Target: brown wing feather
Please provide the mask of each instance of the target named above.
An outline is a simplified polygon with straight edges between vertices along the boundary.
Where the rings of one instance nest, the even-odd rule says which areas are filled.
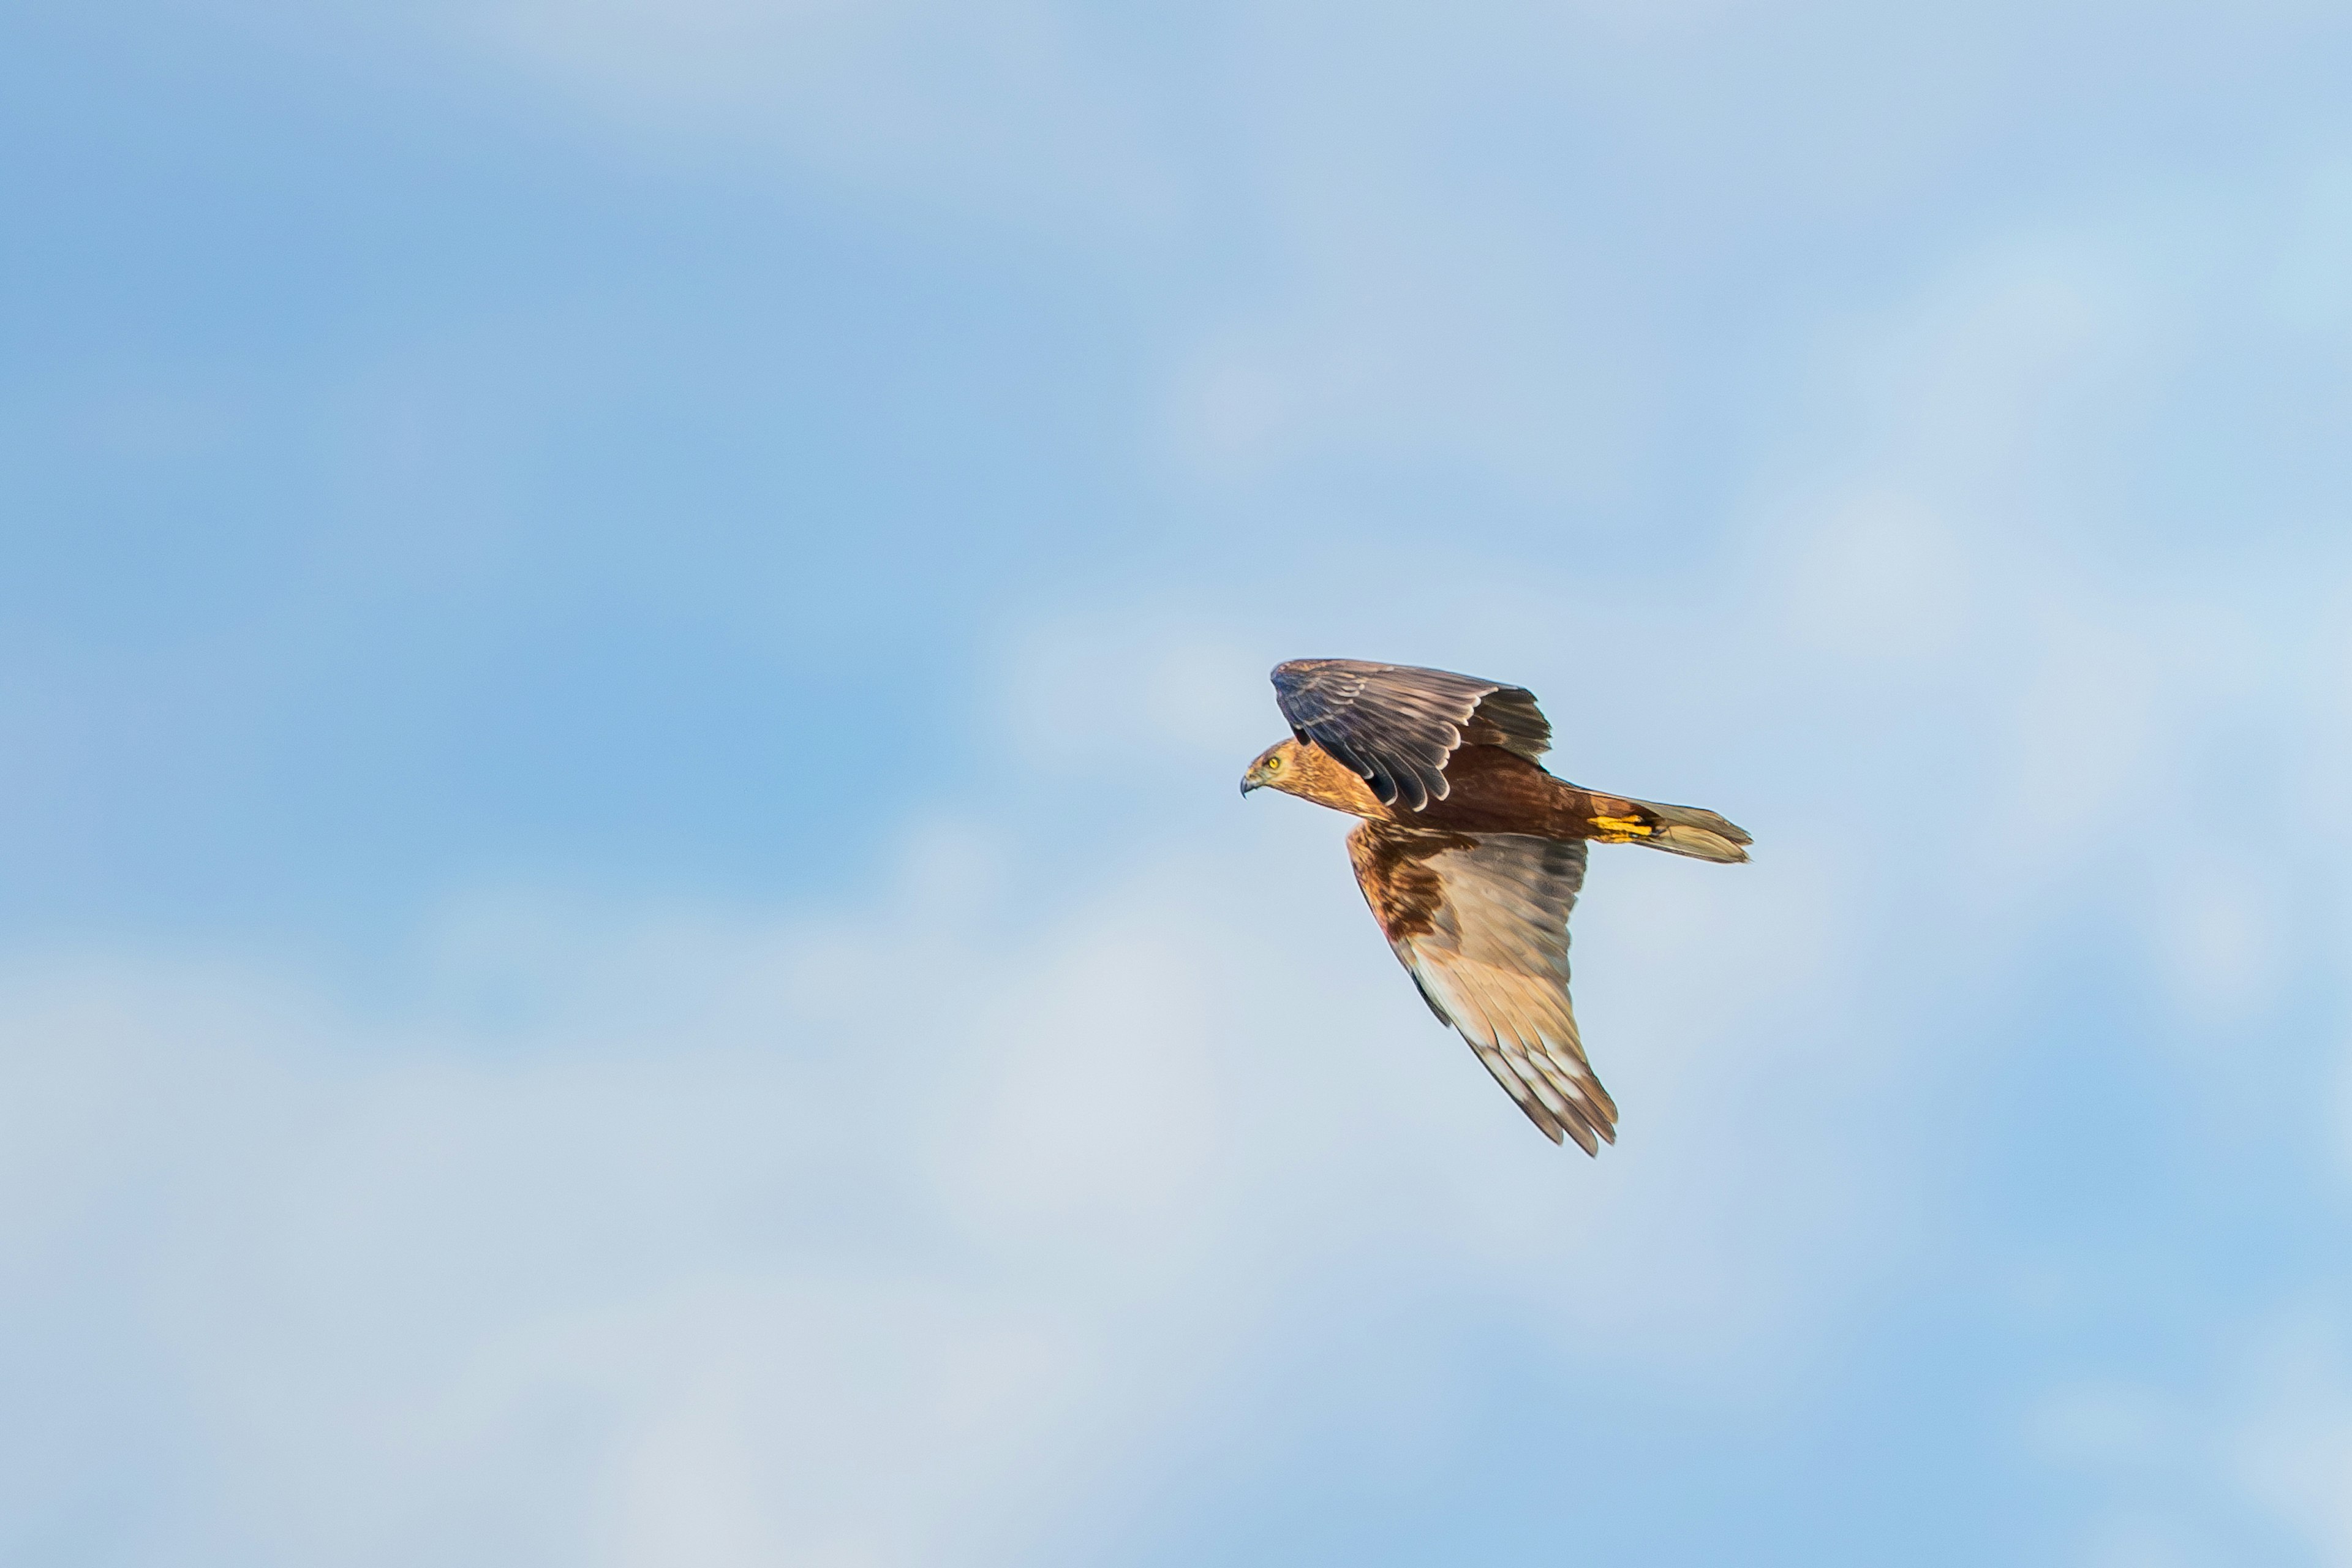
[[[1534,762],[1549,748],[1550,728],[1529,692],[1520,688],[1436,669],[1342,659],[1301,659],[1279,664],[1271,674],[1281,710],[1300,740],[1312,742],[1367,780],[1381,803],[1417,811],[1449,793],[1444,771],[1450,755],[1463,744],[1495,744]]]
[[[1512,834],[1472,835],[1402,827],[1369,820],[1348,835],[1351,860],[1374,916],[1431,1009],[1460,1033],[1522,1110],[1556,1142],[1568,1136],[1591,1153],[1612,1139],[1617,1109],[1587,1064],[1569,995],[1568,918],[1582,882],[1586,844]]]

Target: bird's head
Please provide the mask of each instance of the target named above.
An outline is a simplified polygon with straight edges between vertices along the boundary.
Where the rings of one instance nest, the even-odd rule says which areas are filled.
[[[1255,759],[1245,772],[1241,782],[1241,793],[1245,795],[1253,790],[1269,786],[1290,793],[1297,793],[1297,783],[1302,773],[1301,744],[1295,739],[1289,739],[1267,749]]]
[[[1390,815],[1360,776],[1316,744],[1293,738],[1269,748],[1256,758],[1243,776],[1241,790],[1244,795],[1257,788],[1267,787],[1359,816],[1384,817]]]

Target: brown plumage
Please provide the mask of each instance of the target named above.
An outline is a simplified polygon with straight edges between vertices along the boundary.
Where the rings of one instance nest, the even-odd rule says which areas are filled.
[[[1272,678],[1294,737],[1263,752],[1244,776],[1243,792],[1268,786],[1362,818],[1347,841],[1360,888],[1385,936],[1438,1019],[1458,1030],[1525,1113],[1556,1142],[1572,1137],[1589,1154],[1613,1139],[1617,1109],[1587,1064],[1570,999],[1567,920],[1583,881],[1589,842],[1633,843],[1717,862],[1745,861],[1749,836],[1715,812],[1604,795],[1555,778],[1539,766],[1551,730],[1528,690],[1442,671],[1346,660],[1297,660],[1277,667]]]

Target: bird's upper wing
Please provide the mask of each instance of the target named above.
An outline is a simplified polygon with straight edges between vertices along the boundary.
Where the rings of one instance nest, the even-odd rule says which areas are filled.
[[[1591,1154],[1602,1139],[1613,1142],[1616,1107],[1586,1062],[1570,998],[1567,921],[1585,874],[1586,844],[1517,835],[1462,836],[1368,820],[1348,836],[1350,856],[1365,896],[1392,948],[1441,1021],[1457,1029],[1527,1115],[1557,1143],[1565,1134]]]
[[[1549,748],[1551,729],[1530,693],[1523,689],[1434,669],[1341,659],[1300,659],[1279,664],[1271,674],[1280,708],[1299,739],[1312,742],[1365,778],[1384,805],[1400,802],[1416,812],[1449,793],[1444,769],[1451,753],[1465,742],[1499,745],[1534,762]]]

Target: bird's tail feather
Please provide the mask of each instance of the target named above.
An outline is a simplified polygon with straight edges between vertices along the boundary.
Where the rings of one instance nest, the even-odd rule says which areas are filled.
[[[1628,800],[1602,804],[1593,818],[1600,841],[1636,843],[1664,851],[1721,863],[1743,862],[1749,858],[1746,847],[1752,843],[1750,835],[1718,814],[1703,808]]]

